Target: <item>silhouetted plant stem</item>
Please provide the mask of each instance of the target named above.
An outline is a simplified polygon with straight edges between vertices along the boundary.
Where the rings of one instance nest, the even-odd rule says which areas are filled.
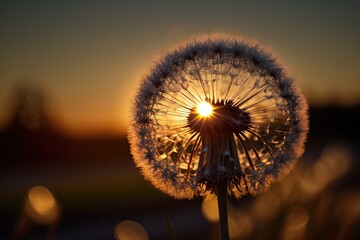
[[[168,216],[166,216],[166,223],[168,234],[169,240],[175,240],[175,235],[172,225]]]
[[[217,194],[218,206],[220,222],[221,238],[221,240],[229,240],[228,218],[227,209],[227,193],[228,181],[226,180],[222,180],[217,186]]]

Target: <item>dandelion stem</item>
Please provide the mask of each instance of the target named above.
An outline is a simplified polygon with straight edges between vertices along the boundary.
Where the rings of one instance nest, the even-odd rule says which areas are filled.
[[[229,240],[228,218],[227,209],[227,193],[228,181],[226,180],[222,180],[217,186],[217,193],[218,205],[220,221],[221,239],[222,240]]]
[[[168,233],[169,240],[175,240],[175,235],[172,225],[168,216],[166,216],[166,225]]]

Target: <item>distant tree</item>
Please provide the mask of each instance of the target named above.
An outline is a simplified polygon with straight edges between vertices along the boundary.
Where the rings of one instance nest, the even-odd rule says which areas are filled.
[[[30,131],[44,132],[49,131],[53,129],[46,105],[46,101],[43,93],[41,88],[34,84],[26,84],[22,83],[17,86],[15,90],[13,103],[10,112],[9,127],[12,130],[20,129]]]

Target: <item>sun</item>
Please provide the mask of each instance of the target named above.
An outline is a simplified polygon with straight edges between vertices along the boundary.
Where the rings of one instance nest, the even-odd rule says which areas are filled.
[[[204,103],[199,104],[197,107],[198,114],[202,117],[207,117],[211,115],[213,111],[213,109],[212,105],[206,102],[202,102]]]

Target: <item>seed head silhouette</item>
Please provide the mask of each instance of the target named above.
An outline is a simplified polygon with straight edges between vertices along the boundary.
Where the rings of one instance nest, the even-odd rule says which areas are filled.
[[[307,103],[294,81],[274,54],[258,43],[234,36],[221,34],[197,37],[179,46],[164,57],[158,60],[140,85],[133,104],[132,122],[129,132],[129,140],[134,161],[145,177],[157,188],[175,198],[192,198],[196,195],[204,195],[213,191],[220,182],[226,182],[228,193],[238,198],[245,194],[255,194],[265,190],[272,181],[280,179],[292,168],[297,159],[301,156],[308,129]]]

